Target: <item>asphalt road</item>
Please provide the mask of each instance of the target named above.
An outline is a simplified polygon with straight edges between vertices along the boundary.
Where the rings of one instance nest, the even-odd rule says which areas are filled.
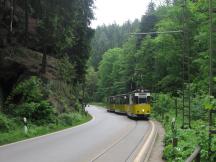
[[[0,147],[0,162],[93,162],[91,161],[100,162],[119,162],[132,161],[136,154],[139,148],[144,141],[150,128],[150,124],[146,121],[136,121],[129,119],[125,116],[109,113],[104,109],[100,109],[93,106],[87,108],[87,111],[95,117],[89,122],[83,125],[73,128],[68,129],[57,133],[42,137],[36,138],[6,146]]]

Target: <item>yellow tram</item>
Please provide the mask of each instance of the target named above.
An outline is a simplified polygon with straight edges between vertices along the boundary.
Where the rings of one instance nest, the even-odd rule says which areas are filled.
[[[137,89],[139,90],[136,90],[127,94],[123,94],[109,97],[108,104],[109,102],[108,111],[110,112],[114,112],[119,113],[126,114],[130,117],[141,118],[147,118],[150,116],[151,112],[151,108],[150,99],[151,99],[150,92],[147,90],[143,90]]]

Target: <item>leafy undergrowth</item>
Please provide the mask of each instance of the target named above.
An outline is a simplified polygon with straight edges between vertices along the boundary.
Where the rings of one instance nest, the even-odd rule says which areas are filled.
[[[172,144],[173,134],[169,124],[165,127],[166,129],[165,145],[164,154],[165,159],[169,162],[175,161],[180,162],[184,162],[193,152],[198,145],[201,146],[202,150],[201,154],[202,160],[202,162],[207,161],[208,151],[208,131],[206,125],[207,124],[202,121],[197,121],[192,124],[193,129],[181,129],[180,127],[180,123],[177,123],[177,132],[176,137],[178,141],[177,147],[174,148]]]
[[[79,103],[77,98],[73,97],[71,90],[67,84],[63,84],[64,86],[59,82],[54,84],[58,84],[58,88],[54,86],[49,87],[48,85],[44,85],[43,81],[39,77],[33,76],[20,82],[15,86],[10,94],[7,98],[5,102],[3,108],[1,113],[0,111],[0,145],[1,145],[33,137],[50,133],[67,128],[78,125],[85,122],[89,121],[91,118],[82,108]],[[60,100],[63,98],[65,100],[69,100],[72,102],[63,102],[61,105],[62,108],[61,111],[53,104],[48,100],[48,96],[56,92],[57,91],[62,93],[55,94],[56,98]],[[25,134],[24,129],[24,124],[23,122],[24,118],[28,120],[28,132],[29,133]],[[61,91],[58,89],[62,89]]]
[[[3,133],[0,133],[0,145],[6,144],[22,140],[38,136],[43,135],[57,131],[72,127],[78,125],[79,125],[88,121],[91,120],[92,117],[89,115],[85,113],[72,113],[68,114],[61,114],[56,122],[54,123],[42,126],[38,126],[33,124],[29,124],[28,127],[28,132],[26,135],[24,132],[24,128],[17,124],[14,124],[14,122],[9,120],[9,119],[4,118],[4,119],[6,126],[9,125],[13,125],[13,128],[15,129],[9,129]],[[0,122],[3,121],[0,115]]]
[[[200,120],[192,121],[192,125],[191,123],[192,128],[190,129],[183,129],[181,128],[182,124],[182,120],[179,116],[176,120],[175,127],[176,134],[173,131],[171,122],[174,115],[173,113],[167,113],[164,120],[161,120],[161,118],[156,118],[162,122],[166,131],[164,142],[165,145],[163,158],[168,162],[174,162],[172,161],[179,162],[184,162],[193,152],[198,145],[201,147],[201,162],[205,162],[209,161],[210,162],[208,159],[208,123],[202,120]],[[216,138],[214,137],[212,142],[213,150],[216,150]],[[177,138],[177,147],[173,147],[173,138]],[[216,156],[213,156],[211,162],[215,161]]]
[[[208,124],[208,111],[202,107],[214,107],[210,105],[215,105],[216,102],[212,102],[213,100],[210,102],[208,98],[204,96],[195,96],[192,101],[191,106],[191,121],[192,119],[191,125],[191,129],[182,129],[182,115],[181,106],[182,102],[180,98],[178,98],[179,107],[178,108],[178,117],[174,119],[175,115],[175,99],[171,95],[163,94],[157,94],[155,101],[153,105],[153,112],[152,116],[163,123],[166,133],[164,141],[165,146],[164,151],[164,156],[163,154],[164,159],[168,162],[184,162],[194,151],[197,146],[201,146],[201,162],[216,162],[216,155],[212,156],[212,159],[208,159],[208,150],[209,146],[208,144],[209,140],[208,129],[209,129]],[[214,136],[212,140],[212,150],[216,150],[216,136]],[[173,148],[173,138],[177,139],[177,146]],[[175,124],[172,124],[172,120],[175,121]]]

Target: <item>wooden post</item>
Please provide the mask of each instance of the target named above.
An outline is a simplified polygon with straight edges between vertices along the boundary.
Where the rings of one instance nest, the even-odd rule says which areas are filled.
[[[171,129],[173,134],[173,138],[172,141],[173,147],[177,147],[178,141],[177,137],[176,136],[177,132],[176,127],[176,121],[174,117],[172,120],[171,127]]]
[[[173,143],[173,147],[177,147],[178,143],[178,138],[174,137],[172,143]]]
[[[175,101],[175,110],[176,108],[175,114],[176,119],[178,115],[178,100],[176,96]]]

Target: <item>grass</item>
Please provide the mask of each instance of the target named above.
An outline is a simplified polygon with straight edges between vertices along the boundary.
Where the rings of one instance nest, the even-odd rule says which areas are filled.
[[[22,140],[28,139],[34,137],[40,136],[58,131],[76,126],[82,124],[91,120],[93,118],[89,115],[82,115],[82,117],[78,120],[73,120],[75,121],[71,124],[70,125],[66,124],[49,124],[45,126],[41,126],[29,125],[28,127],[29,129],[28,134],[25,134],[24,132],[24,128],[22,127],[18,127],[17,129],[13,130],[3,133],[0,134],[0,145],[8,144],[11,143],[16,142]]]

